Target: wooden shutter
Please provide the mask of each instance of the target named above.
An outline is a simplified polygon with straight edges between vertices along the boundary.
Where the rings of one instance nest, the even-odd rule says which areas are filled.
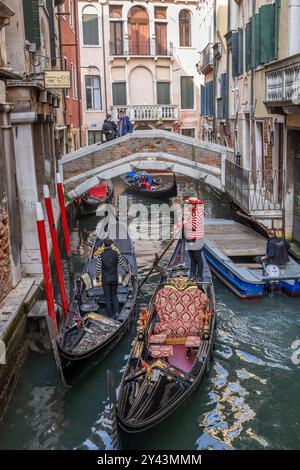
[[[126,93],[126,82],[117,82],[112,84],[113,100],[113,105],[116,106],[123,106],[127,104]]]
[[[26,40],[32,43],[36,43],[37,48],[39,48],[41,44],[40,26],[39,17],[39,0],[23,0],[23,12],[24,16],[25,36]]]
[[[200,114],[201,116],[205,116],[206,114],[206,87],[203,85],[201,85],[201,99]]]
[[[238,62],[239,57],[238,54],[238,32],[232,32],[232,76],[234,76],[235,77],[239,75]]]
[[[123,55],[124,51],[123,50],[123,22],[116,21],[112,21],[111,23],[110,21],[110,50],[112,55]]]
[[[261,63],[267,63],[275,59],[275,4],[269,4],[267,5],[263,5],[260,9],[261,36]]]
[[[277,59],[278,59],[279,37],[280,19],[280,12],[281,4],[281,0],[275,0],[275,45],[274,58]]]
[[[53,0],[47,0],[47,5],[49,16],[49,21],[50,41],[51,60],[52,66],[56,65],[56,43],[55,32],[54,13],[54,9]]]
[[[222,73],[220,79],[220,95],[222,99],[223,112],[222,112],[224,120],[226,118],[228,113],[227,98],[227,73]]]
[[[160,105],[166,105],[170,104],[170,83],[168,82],[157,82],[157,104]]]
[[[261,64],[261,30],[260,19],[260,15],[258,12],[254,17],[254,36],[255,34],[254,41],[254,46],[255,52],[254,56],[255,64],[256,67]]]
[[[193,77],[181,77],[181,108],[184,109],[193,109],[194,107],[194,90]]]
[[[244,68],[243,62],[244,54],[244,49],[243,42],[244,32],[242,28],[239,28],[238,31],[238,75],[239,75],[243,74]]]
[[[251,56],[252,58],[252,21],[251,21],[246,24],[245,34],[246,46],[245,55],[247,56],[245,57],[246,61],[246,71],[248,71],[251,69],[252,63]]]
[[[156,22],[155,25],[156,45],[156,54],[159,55],[166,55],[167,53],[167,25],[166,23],[162,23]]]
[[[213,104],[214,100],[214,92],[213,81],[211,81],[206,84],[206,93],[205,91],[206,99],[206,115],[209,116],[213,116],[213,112],[214,108]]]

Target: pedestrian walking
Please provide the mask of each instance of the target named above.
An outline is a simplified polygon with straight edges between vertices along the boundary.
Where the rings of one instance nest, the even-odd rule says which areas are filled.
[[[119,119],[118,128],[119,136],[121,137],[129,133],[132,133],[133,131],[133,127],[131,122],[128,116],[126,115],[124,110],[120,110],[119,115]]]
[[[105,136],[106,137],[106,141],[110,141],[118,137],[118,130],[117,125],[112,119],[112,117],[109,113],[104,121],[102,128],[102,132]]]

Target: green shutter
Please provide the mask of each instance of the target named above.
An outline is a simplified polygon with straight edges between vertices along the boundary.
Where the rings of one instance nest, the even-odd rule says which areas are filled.
[[[277,59],[278,59],[279,38],[280,16],[281,0],[275,0],[275,45],[274,58]]]
[[[181,77],[181,108],[184,109],[194,109],[194,88],[193,77]]]
[[[157,104],[160,105],[165,105],[170,104],[170,83],[168,82],[157,82]]]
[[[38,49],[41,44],[40,26],[39,17],[39,0],[23,0],[23,10],[24,18],[25,34],[25,38],[31,43],[35,43]]]
[[[235,77],[239,75],[238,68],[238,32],[232,32],[232,76]]]
[[[238,75],[239,75],[243,74],[244,68],[243,61],[244,55],[244,51],[243,40],[244,32],[242,28],[239,28],[238,31]]]
[[[126,95],[126,82],[116,82],[112,84],[113,100],[113,105],[116,106],[123,106],[127,104]]]
[[[55,32],[54,13],[54,9],[53,0],[47,0],[47,5],[49,16],[49,22],[50,40],[51,58],[51,62],[53,66],[56,65],[56,43]]]
[[[258,12],[254,17],[253,25],[254,29],[253,34],[253,43],[254,49],[253,58],[254,64],[257,68],[261,63],[261,32],[260,19],[260,15]]]
[[[275,4],[271,4],[267,5],[263,5],[260,9],[261,39],[261,63],[267,63],[275,59]]]
[[[246,71],[250,71],[252,64],[252,58],[251,60],[252,54],[251,55],[252,49],[252,18],[251,20],[248,24],[247,22],[245,31],[246,39],[246,48],[245,52],[246,58],[245,56],[246,62]]]

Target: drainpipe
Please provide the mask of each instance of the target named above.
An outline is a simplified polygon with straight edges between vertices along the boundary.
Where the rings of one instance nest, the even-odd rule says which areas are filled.
[[[73,3],[74,13],[75,40],[76,58],[76,64],[77,86],[77,99],[78,97],[77,103],[78,107],[79,127],[79,143],[81,148],[82,146],[82,102],[81,81],[81,72],[79,64],[80,64],[80,60],[79,53],[80,55],[79,46],[79,42],[80,40],[78,32],[79,32],[78,15],[78,7],[77,0]]]
[[[60,64],[62,71],[63,69],[63,62],[62,41],[61,20],[62,16],[61,5],[60,3],[58,6],[58,13],[59,11],[58,20],[58,26],[59,42],[60,60]],[[63,106],[64,124],[67,129],[67,124],[66,120],[67,114],[67,108],[65,90],[62,91],[63,101]],[[65,135],[64,150],[64,152],[69,150],[68,147],[68,137],[66,129],[64,131]]]
[[[226,135],[230,137],[230,127],[229,110],[229,106],[230,86],[230,78],[229,80],[230,74],[230,67],[229,52],[227,43],[227,39],[226,41],[226,66],[227,82],[226,86],[227,100],[227,106],[226,127]],[[231,29],[231,23],[230,19],[231,15],[231,0],[229,0],[228,4],[227,17],[227,34]]]
[[[216,107],[215,105],[216,101],[215,96],[216,98],[216,90],[217,80],[216,65],[217,61],[213,52],[213,141],[216,142]],[[215,0],[214,0],[213,5],[213,45],[216,41],[216,5],[217,1]]]
[[[106,70],[106,63],[105,44],[104,24],[104,6],[105,5],[101,4],[101,8],[102,26],[102,38],[103,58],[103,74],[104,84],[105,104],[105,113],[107,116],[108,112],[108,104],[107,89]]]
[[[250,101],[250,122],[251,126],[250,129],[251,137],[250,135],[251,147],[251,169],[255,171],[256,169],[256,159],[255,136],[255,132],[254,125],[255,127],[254,110],[254,79],[255,67],[253,59],[252,61],[251,68]],[[254,17],[256,9],[256,0],[252,0],[252,20],[251,43],[251,48],[253,52],[253,38],[255,38],[255,24]],[[252,58],[252,53],[251,56]]]

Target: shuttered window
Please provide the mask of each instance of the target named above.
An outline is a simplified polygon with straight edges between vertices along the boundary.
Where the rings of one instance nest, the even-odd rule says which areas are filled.
[[[239,28],[238,31],[238,75],[239,75],[243,74],[244,70],[244,65],[243,61],[244,57],[244,47],[243,42],[244,36],[244,32],[242,28]]]
[[[207,116],[213,116],[214,110],[214,90],[213,81],[211,81],[206,84],[206,112]]]
[[[25,38],[31,43],[35,43],[37,47],[40,47],[41,43],[40,25],[39,18],[39,0],[23,0],[24,23],[25,29]]]
[[[205,116],[206,114],[206,87],[203,85],[201,85],[201,99],[200,114],[201,116]]]
[[[168,82],[157,82],[157,104],[162,105],[166,104],[170,104],[170,83]]]
[[[127,104],[126,93],[126,82],[114,82],[116,83],[112,83],[113,103],[114,106],[122,106]]]
[[[238,51],[238,32],[232,32],[232,76],[235,77],[239,75],[238,62],[239,58]]]
[[[261,6],[259,13],[260,13],[261,35],[261,63],[267,63],[275,59],[275,4]]]
[[[110,24],[110,54],[113,55],[123,55],[124,50],[123,45],[123,22],[121,21],[111,21]]]
[[[194,109],[194,86],[193,77],[189,76],[190,77],[181,77],[181,109]]]
[[[83,39],[83,44],[86,45],[99,45],[99,41],[98,20],[98,16],[95,12],[95,14],[89,14],[83,13],[82,17]]]
[[[250,71],[252,64],[252,20],[246,24],[245,33],[245,42],[246,40],[245,53],[246,71]]]
[[[50,41],[51,60],[52,66],[56,65],[56,41],[55,34],[54,13],[54,9],[53,0],[47,0],[47,5],[49,16],[49,21]]]
[[[186,10],[182,10],[179,14],[179,39],[180,47],[191,47],[191,15],[190,11]]]
[[[254,40],[255,54],[253,54],[255,62],[255,63],[256,68],[261,62],[261,30],[260,19],[260,15],[258,12],[254,17],[254,32],[255,38]]]
[[[220,94],[222,101],[222,113],[223,119],[226,119],[228,115],[228,109],[227,90],[227,75],[226,73],[222,73],[220,77]]]

